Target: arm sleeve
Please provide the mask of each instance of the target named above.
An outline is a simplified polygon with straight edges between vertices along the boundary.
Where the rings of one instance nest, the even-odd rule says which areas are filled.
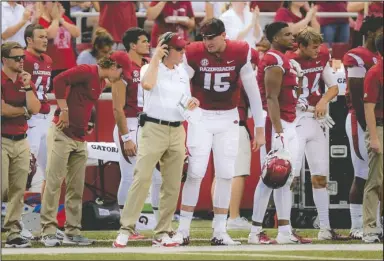
[[[250,61],[251,55],[251,51],[249,50],[247,61],[245,65],[241,68],[240,73],[240,77],[242,82],[249,101],[250,106],[254,121],[256,127],[264,127],[263,111],[261,97],[259,89],[253,69]]]
[[[188,63],[188,61],[186,56],[184,53],[183,59],[183,63],[184,67],[187,72],[188,75],[190,79],[194,76],[195,71],[194,70]]]
[[[333,73],[333,69],[330,66],[328,62],[327,63],[322,73],[322,77],[324,82],[328,87],[337,86],[338,86],[337,77],[337,75]]]
[[[80,65],[82,66],[77,66],[65,71],[61,73],[55,77],[53,83],[56,99],[66,99],[68,94],[67,89],[69,86],[73,87],[75,83],[79,83],[88,81],[90,76],[90,71],[91,73],[90,67],[85,65]]]

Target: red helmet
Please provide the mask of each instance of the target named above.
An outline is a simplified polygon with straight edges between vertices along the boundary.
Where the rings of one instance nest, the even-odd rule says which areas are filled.
[[[287,150],[280,150],[276,151],[272,150],[267,156],[264,164],[262,168],[262,172],[261,177],[265,185],[270,188],[275,189],[282,187],[286,184],[288,180],[292,181],[292,165],[290,156]]]

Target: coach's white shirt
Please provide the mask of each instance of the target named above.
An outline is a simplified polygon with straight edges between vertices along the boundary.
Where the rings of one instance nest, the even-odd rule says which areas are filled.
[[[143,111],[150,117],[167,121],[184,121],[184,119],[177,107],[177,105],[183,95],[191,96],[189,76],[188,75],[182,64],[172,69],[167,68],[163,63],[160,63],[157,77],[157,81],[154,87],[150,91],[144,90],[144,104]],[[150,64],[145,64],[141,69],[140,73],[141,81]]]

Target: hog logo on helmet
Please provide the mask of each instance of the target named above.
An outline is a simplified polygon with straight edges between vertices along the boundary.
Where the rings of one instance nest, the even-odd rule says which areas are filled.
[[[284,150],[277,151],[271,151],[267,156],[264,164],[262,168],[262,172],[261,177],[265,185],[270,188],[275,189],[282,187],[287,183],[288,179],[292,179],[292,165],[290,157],[288,152]]]

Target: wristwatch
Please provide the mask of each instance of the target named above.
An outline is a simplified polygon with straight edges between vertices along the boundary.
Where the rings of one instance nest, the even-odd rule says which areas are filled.
[[[34,90],[33,89],[33,88],[29,86],[25,86],[27,87],[24,87],[24,91],[26,92]]]

